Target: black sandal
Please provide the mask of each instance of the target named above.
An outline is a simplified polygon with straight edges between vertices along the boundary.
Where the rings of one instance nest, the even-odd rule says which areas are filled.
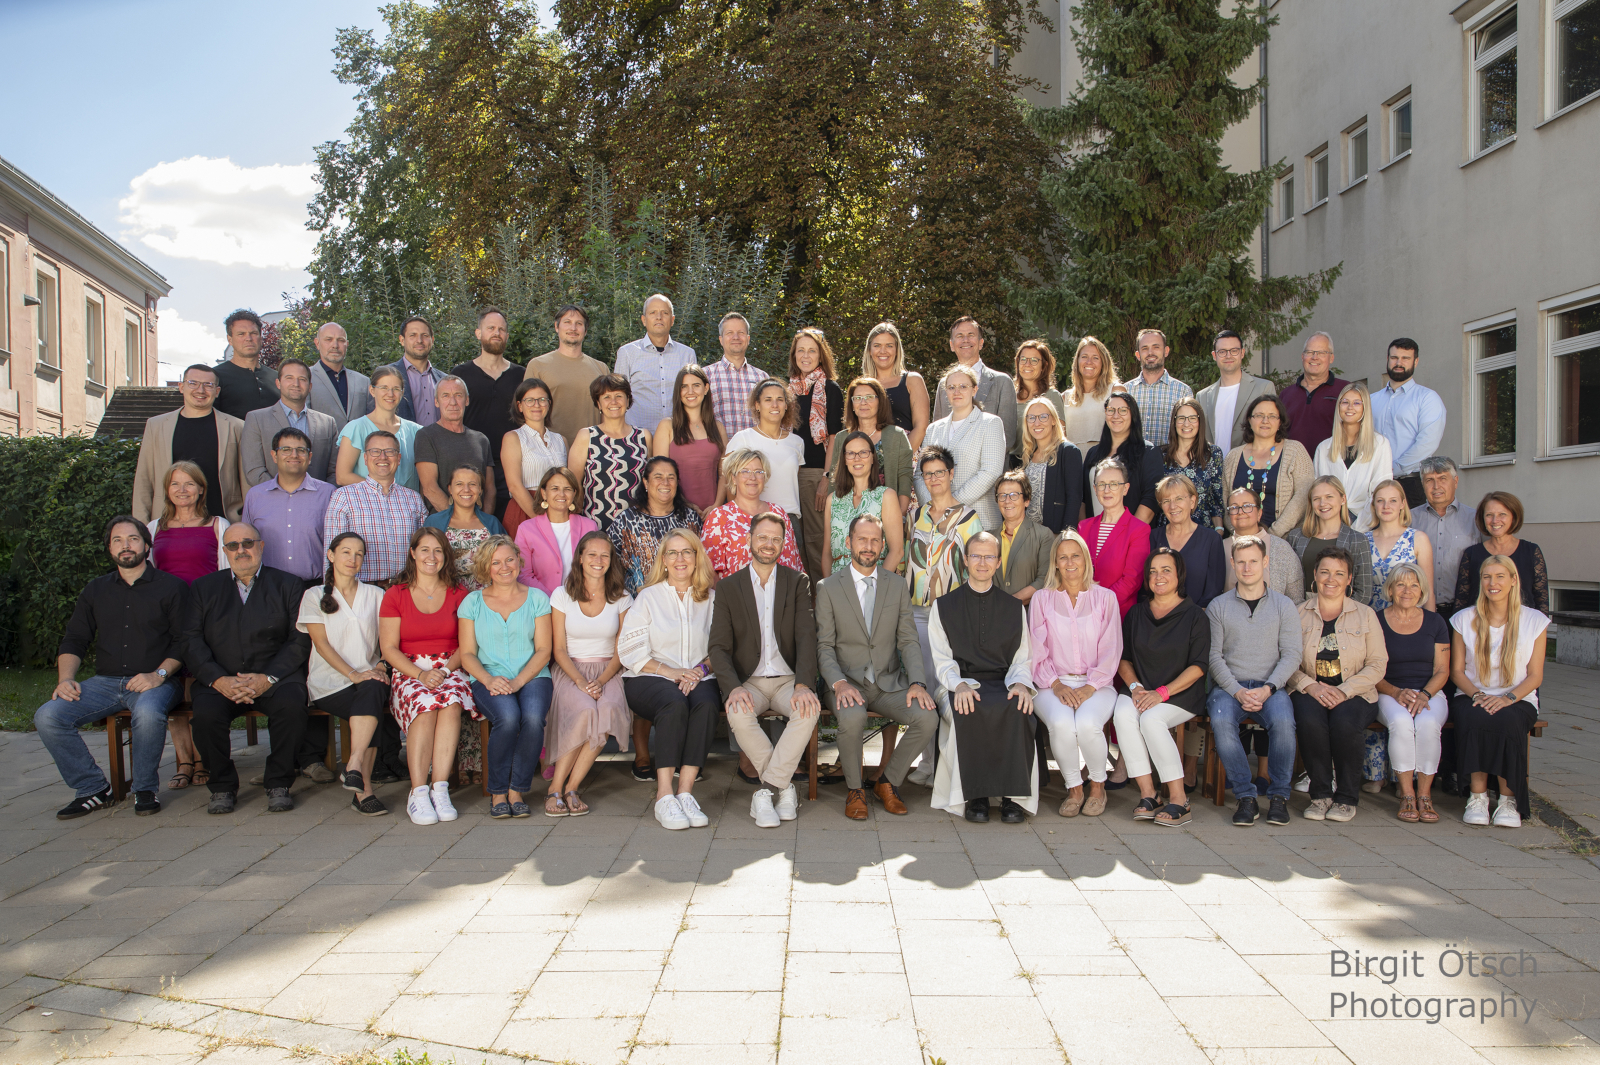
[[[187,766],[193,767],[197,763],[193,762],[177,761],[175,775],[167,783],[168,790],[182,790],[191,787],[194,783],[193,778],[195,774],[183,771],[182,767]]]
[[[1160,804],[1155,797],[1142,797],[1132,814],[1135,821],[1149,821],[1154,820]]]
[[[1153,819],[1156,824],[1168,827],[1178,827],[1188,823],[1192,818],[1190,805],[1181,805],[1173,803],[1168,803],[1157,813]]]

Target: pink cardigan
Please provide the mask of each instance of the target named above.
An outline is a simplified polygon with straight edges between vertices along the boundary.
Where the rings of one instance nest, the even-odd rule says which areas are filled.
[[[1047,589],[1036,592],[1029,603],[1029,622],[1033,677],[1036,689],[1045,690],[1063,675],[1086,675],[1089,684],[1098,689],[1111,685],[1120,661],[1123,647],[1122,625],[1116,594],[1099,584],[1091,584],[1079,597],[1075,609],[1066,590]]]
[[[1116,593],[1121,615],[1125,616],[1137,600],[1143,582],[1145,563],[1151,553],[1150,539],[1151,527],[1133,515],[1132,510],[1126,510],[1111,531],[1103,550],[1096,552],[1102,516],[1097,515],[1079,522],[1077,529],[1088,545],[1094,567],[1093,581]]]
[[[523,556],[524,565],[519,581],[525,585],[538,588],[548,596],[561,584],[562,562],[559,545],[547,516],[542,514],[524,520],[518,528],[515,541]],[[584,535],[597,529],[597,524],[591,519],[574,513],[569,516],[572,547],[574,551]]]

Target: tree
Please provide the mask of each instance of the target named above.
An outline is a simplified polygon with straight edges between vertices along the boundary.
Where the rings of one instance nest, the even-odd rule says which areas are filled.
[[[1028,124],[1062,151],[1061,167],[1043,180],[1043,195],[1059,214],[1064,236],[1058,280],[1012,290],[1016,304],[1029,318],[1075,336],[1096,335],[1123,359],[1135,350],[1135,333],[1147,325],[1163,329],[1174,349],[1173,373],[1198,386],[1215,378],[1209,340],[1217,329],[1231,328],[1260,345],[1282,344],[1305,325],[1318,299],[1332,289],[1343,265],[1305,276],[1257,276],[1247,249],[1269,206],[1282,163],[1241,175],[1222,165],[1220,141],[1225,129],[1245,119],[1264,91],[1264,81],[1238,86],[1231,76],[1268,37],[1272,23],[1258,6],[1241,2],[1231,18],[1220,14],[1220,0],[1084,0],[1073,9],[1075,42],[1085,71],[1099,71],[1090,83],[1079,85],[1066,105],[1031,112]]]

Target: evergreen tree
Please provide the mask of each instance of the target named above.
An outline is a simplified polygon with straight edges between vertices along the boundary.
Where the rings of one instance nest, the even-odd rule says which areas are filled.
[[[1012,290],[1014,302],[1033,321],[1073,336],[1096,335],[1127,365],[1140,327],[1162,328],[1173,349],[1172,371],[1196,387],[1216,378],[1209,342],[1216,329],[1232,328],[1258,346],[1282,343],[1304,327],[1318,299],[1332,289],[1343,265],[1304,276],[1258,277],[1247,249],[1270,204],[1280,165],[1238,174],[1222,165],[1220,138],[1229,127],[1245,119],[1264,93],[1265,81],[1236,85],[1232,76],[1266,39],[1273,23],[1259,5],[1240,2],[1231,18],[1220,13],[1220,0],[1084,0],[1072,9],[1074,40],[1089,80],[1063,106],[1033,110],[1028,123],[1063,152],[1061,166],[1042,181],[1042,192],[1059,215],[1065,239],[1056,282]]]

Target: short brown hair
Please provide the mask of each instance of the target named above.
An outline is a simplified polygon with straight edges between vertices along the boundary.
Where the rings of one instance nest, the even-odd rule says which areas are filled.
[[[1008,483],[1015,483],[1020,489],[1024,503],[1031,502],[1032,490],[1027,474],[1020,470],[1010,470],[1000,476],[996,483],[995,493],[998,498],[1001,485]]]
[[[619,392],[625,395],[630,409],[633,404],[631,385],[625,376],[614,373],[607,373],[598,376],[591,381],[589,388],[592,403],[597,406],[601,395],[608,392]]]
[[[1279,417],[1275,438],[1275,442],[1281,442],[1286,438],[1289,427],[1289,419],[1283,403],[1276,394],[1268,393],[1251,402],[1246,412],[1246,442],[1253,442],[1255,430],[1251,422],[1258,407],[1266,402],[1273,405]],[[1222,427],[1218,427],[1219,434]]]
[[[1516,495],[1505,491],[1497,490],[1488,492],[1479,503],[1475,513],[1474,522],[1481,535],[1486,539],[1490,536],[1484,521],[1484,509],[1489,502],[1496,502],[1508,509],[1513,519],[1506,535],[1515,535],[1522,528],[1524,520],[1524,508]]]
[[[956,328],[966,323],[970,323],[977,326],[981,333],[982,327],[976,318],[970,315],[963,315],[951,323],[947,335],[952,335]]]

